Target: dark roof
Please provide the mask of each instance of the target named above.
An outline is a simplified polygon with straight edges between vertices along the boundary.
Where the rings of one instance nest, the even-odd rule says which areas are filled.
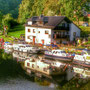
[[[38,24],[34,23],[31,25],[30,26],[40,27],[44,27],[47,28],[45,27],[50,28],[55,28],[55,26],[56,26],[62,22],[66,17],[64,16],[39,16],[41,17],[37,16],[35,16],[27,20],[27,22],[30,21],[36,22],[40,21],[47,22],[45,23],[41,26],[42,25],[39,26]],[[27,23],[26,26],[29,26]],[[69,22],[69,19],[68,20]]]

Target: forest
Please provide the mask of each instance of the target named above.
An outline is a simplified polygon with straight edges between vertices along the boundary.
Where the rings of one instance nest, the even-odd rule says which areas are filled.
[[[18,19],[20,23],[25,23],[26,19],[31,17],[34,16],[38,16],[42,14],[46,16],[55,16],[53,15],[62,16],[60,15],[66,16],[70,19],[74,21],[78,21],[77,22],[80,20],[87,20],[87,18],[85,16],[86,14],[89,10],[89,0],[22,0],[22,1],[19,8],[19,14]]]
[[[17,18],[18,16],[18,11],[19,5],[21,2],[21,0],[0,0],[0,13],[1,11],[3,15],[4,13],[4,15],[8,13],[11,13],[14,18]]]
[[[87,23],[89,19],[86,16],[89,11],[90,7],[89,9],[89,0],[0,0],[0,30],[3,30],[5,27],[7,30],[7,32],[11,30],[9,29],[15,28],[13,27],[19,24],[25,24],[27,19],[33,16],[40,16],[42,14],[46,16],[65,16],[67,17],[74,22],[76,22],[77,25],[79,25],[79,21],[87,21]]]

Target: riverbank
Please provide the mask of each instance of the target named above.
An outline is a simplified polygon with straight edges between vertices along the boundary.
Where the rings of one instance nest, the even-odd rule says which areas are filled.
[[[0,83],[0,90],[54,90],[56,89],[46,86],[40,86],[37,84],[33,82],[27,80],[23,78],[9,79],[11,78],[4,80],[1,82]]]
[[[4,40],[4,41],[8,42],[6,41],[11,42],[13,42],[15,38],[19,39],[18,38],[20,39],[20,35],[23,34],[25,34],[24,26],[22,25],[18,25],[13,28],[9,30],[8,35],[5,36],[4,34],[3,36],[3,32],[0,32],[0,38],[3,38]]]
[[[25,71],[22,67],[21,63],[18,63],[17,60],[13,60],[13,59],[12,55],[6,53],[5,54],[3,50],[0,50],[0,90],[53,90],[55,89],[48,87],[50,86],[42,86],[36,83],[35,84],[35,80],[34,77],[29,77],[31,76],[27,75]]]
[[[53,84],[51,83],[45,82],[44,79],[47,80],[49,79],[45,78],[40,79],[40,77],[37,78],[39,79],[35,79],[34,75],[33,77],[28,75],[26,75],[25,71],[22,67],[21,63],[17,62],[17,58],[16,60],[13,60],[12,55],[7,54],[0,50],[0,90],[83,90],[80,88],[86,88],[84,89],[89,88],[86,90],[89,90],[90,89],[89,86],[90,83],[88,83],[89,79],[90,78],[86,78],[80,79],[79,76],[74,77],[74,78],[69,81],[63,82],[66,80],[62,81],[61,78],[61,74],[59,77],[55,76],[53,80],[55,80],[55,82],[60,82],[58,83],[60,87],[58,88],[57,86],[57,89],[53,87],[55,86],[50,84]],[[71,72],[69,71],[68,71],[69,73]],[[76,78],[78,79],[75,79]]]

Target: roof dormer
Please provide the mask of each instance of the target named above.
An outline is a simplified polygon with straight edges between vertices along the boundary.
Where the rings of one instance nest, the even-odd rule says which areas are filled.
[[[32,25],[32,21],[28,21],[28,25]]]

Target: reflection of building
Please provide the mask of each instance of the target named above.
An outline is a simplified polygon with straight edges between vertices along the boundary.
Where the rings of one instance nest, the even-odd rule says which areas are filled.
[[[81,78],[84,78],[89,77],[90,79],[90,70],[87,68],[85,68],[73,67],[73,69],[75,73],[80,75]]]
[[[90,67],[90,51],[88,50],[83,50],[81,54],[81,55],[76,54],[73,60],[74,65],[75,64],[78,64],[86,67]]]
[[[15,58],[19,61],[25,61],[26,59],[31,57],[31,55],[27,53],[20,52],[16,51],[14,51],[13,54],[13,58]]]
[[[43,61],[35,61],[33,58],[30,62],[30,60],[26,60],[25,63],[25,67],[35,70],[37,70],[43,73],[47,74],[51,74],[52,70],[50,68],[50,64],[42,62]]]
[[[31,43],[35,44],[36,43],[41,44],[45,44],[43,45],[54,43],[54,44],[56,43],[58,44],[63,43],[67,43],[67,41],[73,41],[74,38],[79,37],[80,37],[80,29],[67,18],[64,16],[45,16],[41,15],[41,16],[38,17],[38,16],[33,17],[29,19],[28,19],[27,23],[25,27],[25,41]]]
[[[42,60],[38,59],[32,59],[34,58],[31,59],[27,59],[25,62],[25,67],[33,70],[36,71],[49,75],[61,74],[60,73],[62,72],[63,74],[64,70],[60,68],[60,64],[61,66],[62,68],[66,65],[62,64],[58,63],[58,65],[56,61],[56,64],[53,60],[52,62],[47,60],[43,60],[42,58]]]

